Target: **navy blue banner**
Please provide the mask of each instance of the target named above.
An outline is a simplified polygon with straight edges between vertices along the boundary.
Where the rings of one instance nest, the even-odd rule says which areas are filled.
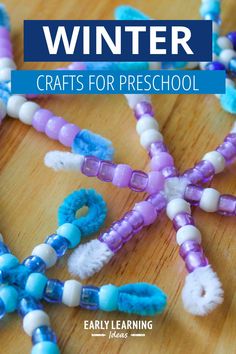
[[[24,20],[24,60],[33,62],[44,61],[60,62],[65,61],[112,61],[110,62],[120,61],[124,62],[151,61],[212,61],[212,22],[203,20],[176,20],[170,21],[150,20],[144,21],[88,20]]]
[[[51,70],[35,70],[29,71],[19,70],[13,70],[12,73],[11,89],[13,94],[125,94],[129,93],[142,94],[209,94],[221,94],[225,93],[225,71],[219,70],[213,71],[205,70],[187,71],[183,70],[179,71],[168,70],[148,71],[95,71]]]

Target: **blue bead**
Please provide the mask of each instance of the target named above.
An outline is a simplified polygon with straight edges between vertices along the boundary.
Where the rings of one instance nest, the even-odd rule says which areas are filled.
[[[99,308],[104,311],[113,311],[117,310],[118,306],[118,301],[119,291],[117,287],[113,285],[109,284],[110,285],[105,285],[100,288],[99,297]]]
[[[118,6],[115,10],[115,19],[118,20],[150,20],[150,17],[147,16],[140,11],[133,7],[125,5],[120,5],[122,6]]]
[[[81,233],[79,228],[71,223],[66,223],[62,225],[57,229],[57,234],[64,237],[68,240],[69,244],[69,248],[73,248],[77,246],[80,242],[81,238]]]
[[[36,256],[30,256],[26,258],[23,263],[30,271],[31,272],[44,272],[46,268],[46,264],[45,263],[40,257]]]
[[[63,291],[64,283],[60,281],[52,279],[47,280],[47,284],[44,291],[44,299],[49,302],[56,303],[61,302],[62,300]]]
[[[28,278],[26,284],[25,289],[30,295],[36,299],[41,299],[43,296],[44,291],[47,281],[47,277],[41,273],[31,273]]]
[[[0,4],[0,26],[2,27],[6,27],[8,30],[9,32],[10,28],[10,19],[7,11],[6,10],[5,6],[2,4]]]
[[[80,306],[83,308],[90,310],[98,310],[99,308],[99,288],[92,286],[83,286],[82,288],[80,302]]]
[[[218,15],[220,14],[220,2],[218,1],[210,1],[201,5],[200,10],[200,15],[203,17],[209,13],[212,13]]]
[[[4,303],[1,299],[0,297],[0,319],[1,319],[5,316],[6,312],[6,309]]]
[[[32,341],[33,345],[37,345],[35,344],[42,342],[47,341],[55,343],[57,342],[57,338],[55,333],[50,326],[42,326],[37,328],[33,331],[32,337]]]
[[[35,345],[32,349],[31,354],[60,354],[60,351],[58,347],[55,343],[47,341],[43,342],[41,342]]]
[[[211,13],[209,13],[204,16],[204,20],[210,20],[214,22],[215,22],[220,25],[221,23],[221,19],[219,15],[217,14]]]
[[[64,237],[56,234],[52,234],[46,239],[45,243],[49,244],[52,248],[53,247],[56,252],[58,257],[63,257],[69,247],[69,243],[67,239]]]
[[[148,70],[149,66],[149,63],[147,62],[117,62],[117,64],[116,65],[118,70]]]
[[[4,271],[5,270],[0,270],[0,285],[8,282],[9,278],[9,276],[8,272]]]
[[[234,58],[230,60],[229,65],[229,70],[235,73],[236,73],[236,58]]]
[[[42,309],[42,305],[32,297],[28,295],[26,295],[19,300],[18,305],[18,312],[21,317],[24,318],[25,315],[34,310]]]
[[[4,243],[0,241],[0,255],[7,254],[7,253],[11,253],[9,249]]]
[[[4,303],[6,312],[14,312],[17,306],[18,297],[18,293],[16,289],[12,286],[4,286],[0,288],[0,297],[3,302]]]
[[[17,285],[21,287],[22,288],[24,288],[27,280],[30,273],[29,269],[23,265],[17,265],[19,266],[13,269],[9,272],[9,281],[15,285]]]
[[[18,259],[16,257],[9,253],[7,253],[0,256],[0,270],[7,270],[16,267],[19,263]]]

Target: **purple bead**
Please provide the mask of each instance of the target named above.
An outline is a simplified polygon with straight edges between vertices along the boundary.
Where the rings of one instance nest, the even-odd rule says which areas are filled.
[[[227,141],[225,142],[219,146],[216,150],[217,151],[224,157],[227,163],[229,163],[233,161],[236,156],[236,146],[234,146],[231,142]]]
[[[6,57],[9,58],[13,58],[13,55],[11,50],[7,48],[1,47],[0,48],[0,57],[2,58]]]
[[[183,257],[184,261],[186,257],[190,252],[199,252],[203,253],[203,252],[202,248],[200,244],[194,240],[188,240],[181,244],[181,245],[179,249],[179,253],[182,259]]]
[[[143,201],[138,203],[137,203],[134,208],[134,210],[138,211],[142,216],[144,221],[144,225],[149,225],[153,223],[156,220],[157,216],[156,208],[149,202],[147,201]]]
[[[210,162],[206,160],[201,160],[200,162],[195,165],[195,168],[199,170],[203,174],[204,178],[202,182],[205,183],[210,181],[214,175],[215,174],[215,170],[214,167],[211,162]]]
[[[154,156],[151,160],[151,170],[155,171],[159,171],[163,170],[163,168],[172,166],[174,165],[174,161],[172,156],[169,153],[165,152],[160,152],[160,153]]]
[[[151,158],[157,155],[162,152],[168,152],[168,150],[166,146],[163,142],[159,141],[152,143],[149,148],[149,154],[150,158]]]
[[[221,62],[215,61],[211,62],[210,62],[206,65],[205,69],[208,70],[226,70],[225,66]]]
[[[235,51],[236,49],[236,32],[229,32],[227,35],[228,38],[231,42],[234,48]]]
[[[189,273],[193,272],[196,268],[203,267],[208,265],[208,261],[207,260],[203,254],[202,252],[189,252],[186,257],[185,260],[185,264],[187,269]]]
[[[75,137],[80,132],[80,128],[77,125],[69,123],[62,126],[59,132],[58,140],[64,145],[68,147],[71,147]]]
[[[188,185],[185,190],[184,198],[190,203],[193,205],[199,205],[200,200],[202,196],[203,190],[203,188],[199,186],[193,185]]]
[[[122,219],[119,221],[114,223],[111,228],[117,232],[119,233],[122,238],[123,242],[127,242],[130,238],[131,239],[134,234],[132,226],[126,221],[126,220]]]
[[[231,195],[226,195],[226,194],[220,196],[218,207],[218,213],[228,216],[232,216],[236,215],[236,197],[235,197]]]
[[[146,188],[146,192],[149,194],[153,194],[158,192],[159,191],[163,190],[164,186],[165,180],[161,172],[155,171],[153,171],[148,173],[148,183]]]
[[[10,41],[6,39],[3,38],[2,40],[0,37],[0,47],[3,47],[11,51],[12,51],[12,45]]]
[[[232,144],[236,147],[236,133],[231,133],[227,135],[224,141],[226,142],[230,142]]]
[[[144,224],[144,220],[141,214],[136,210],[134,210],[127,212],[124,216],[124,220],[128,222],[131,225],[134,232],[135,233],[137,233],[143,228]]]
[[[148,175],[142,171],[134,170],[132,173],[129,183],[129,187],[133,190],[139,192],[143,191],[146,189],[148,182]]]
[[[137,104],[134,109],[134,113],[137,120],[139,120],[143,115],[147,114],[153,117],[154,115],[153,109],[151,103],[144,101]]]
[[[36,111],[33,117],[32,124],[32,125],[37,131],[41,132],[45,132],[45,128],[49,119],[53,116],[53,113],[50,111],[46,109],[40,109]]]
[[[175,177],[178,176],[178,173],[175,167],[173,166],[169,166],[164,168],[163,167],[162,173],[165,178]]]
[[[97,175],[100,180],[107,182],[112,182],[116,166],[116,165],[111,162],[107,161],[101,161],[98,173],[98,175]]]
[[[99,170],[100,164],[100,160],[98,159],[94,156],[85,156],[84,159],[81,169],[81,172],[85,175],[89,177],[93,177],[97,176]]]
[[[121,248],[123,243],[121,235],[116,231],[113,229],[109,229],[108,231],[101,234],[98,239],[102,242],[106,243],[106,244],[110,249],[111,251],[115,253],[116,252]]]
[[[54,140],[57,140],[59,136],[59,133],[62,127],[67,123],[62,117],[54,116],[48,120],[48,121],[45,128],[45,132],[47,136]]]
[[[186,170],[183,176],[188,179],[188,181],[194,184],[196,184],[200,182],[204,179],[204,177],[200,170],[199,170],[195,168],[191,168],[193,169]]]
[[[78,62],[74,62],[72,63],[68,66],[68,70],[86,70],[86,67],[84,63]]]
[[[180,229],[182,227],[186,225],[195,225],[194,221],[191,215],[187,213],[183,212],[176,215],[173,220],[173,225],[176,231]]]
[[[118,164],[115,169],[114,174],[114,176],[112,182],[115,185],[121,188],[128,187],[129,183],[132,174],[132,170],[129,165],[123,164]]]
[[[10,40],[10,32],[5,28],[7,27],[0,27],[0,38],[4,38]]]
[[[155,207],[157,214],[159,214],[165,207],[166,209],[167,201],[165,195],[162,193],[157,193],[159,194],[154,194],[150,196],[145,200],[149,202]]]

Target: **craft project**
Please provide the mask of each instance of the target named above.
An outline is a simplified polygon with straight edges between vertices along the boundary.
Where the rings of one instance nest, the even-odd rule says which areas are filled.
[[[220,146],[205,155],[200,162],[190,169],[181,174],[177,170],[160,133],[158,124],[155,119],[149,95],[126,95],[129,106],[133,109],[137,122],[136,129],[140,137],[140,143],[147,151],[151,159],[151,173],[133,170],[128,165],[120,164],[116,165],[90,156],[83,157],[69,153],[55,152],[48,153],[45,158],[46,165],[57,170],[76,170],[90,177],[96,177],[105,182],[111,182],[115,185],[122,188],[127,187],[137,192],[144,191],[150,194],[145,201],[136,204],[132,210],[124,215],[123,218],[112,224],[110,229],[102,233],[98,239],[82,245],[73,253],[69,260],[69,268],[72,273],[84,278],[88,277],[99,271],[119,250],[122,246],[144,227],[153,223],[164,209],[172,221],[176,232],[176,240],[180,248],[179,252],[185,263],[188,273],[182,295],[184,307],[189,312],[196,315],[205,315],[211,311],[223,301],[223,292],[220,281],[208,261],[201,246],[201,234],[195,225],[191,212],[190,205],[198,206],[206,212],[217,212],[224,215],[236,215],[236,196],[221,194],[213,188],[203,188],[202,184],[211,181],[214,175],[223,171],[226,166],[234,161],[236,156],[236,123]],[[201,5],[201,12],[203,19],[213,19],[213,43],[214,61],[210,63],[200,63],[201,69],[216,70],[227,70],[230,76],[233,72],[233,66],[236,56],[235,32],[231,32],[225,37],[218,36],[220,22],[218,1],[210,1]],[[226,94],[220,96],[222,107],[227,111],[235,113],[236,93],[232,79],[226,78],[227,90]],[[120,7],[116,12],[116,19],[146,19],[145,15],[129,7]],[[96,69],[97,63],[93,63],[92,68]],[[75,160],[79,158],[80,164]],[[91,69],[91,64],[87,65]]]

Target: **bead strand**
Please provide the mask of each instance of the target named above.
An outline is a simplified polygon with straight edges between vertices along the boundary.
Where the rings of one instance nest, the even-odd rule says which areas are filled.
[[[234,162],[236,157],[236,133],[232,132],[226,136],[223,143],[217,147],[215,151],[210,152],[204,155],[203,159],[198,163],[193,168],[186,171],[183,175],[185,177],[193,184],[206,183],[210,181],[214,176],[214,175],[219,173],[223,171],[226,165],[228,165]]]

